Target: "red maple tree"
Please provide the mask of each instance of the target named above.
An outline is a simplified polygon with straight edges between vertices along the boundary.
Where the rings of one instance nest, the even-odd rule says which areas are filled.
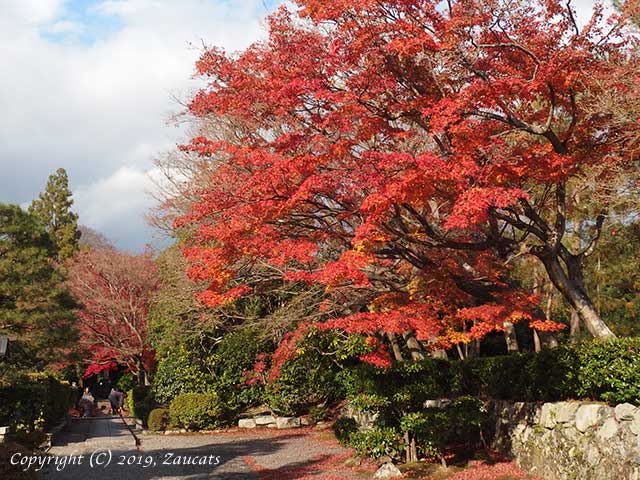
[[[603,116],[586,110],[583,103],[602,87],[593,74],[613,76],[623,63],[630,40],[623,31],[629,12],[605,20],[599,7],[586,27],[578,27],[571,5],[560,1],[436,0],[298,0],[296,13],[282,7],[269,18],[269,38],[234,56],[215,48],[207,49],[197,63],[197,72],[208,79],[208,86],[196,94],[188,109],[196,116],[224,121],[234,135],[222,141],[199,136],[182,148],[211,157],[216,165],[209,185],[194,192],[200,199],[176,226],[197,226],[191,247],[185,249],[192,278],[211,282],[201,299],[213,306],[232,301],[248,292],[241,273],[259,263],[272,265],[288,280],[320,283],[338,296],[362,295],[366,305],[328,323],[329,327],[370,334],[411,332],[434,348],[469,341],[522,319],[531,320],[536,329],[557,329],[558,325],[536,319],[537,300],[509,281],[510,261],[521,254],[539,258],[553,283],[595,337],[614,336],[598,314],[583,286],[582,262],[597,242],[606,214],[606,205],[586,221],[592,236],[573,251],[562,241],[571,225],[571,190],[577,174],[596,165],[618,167],[629,160],[607,139],[612,129]],[[627,95],[629,86],[620,85],[618,95]]]
[[[108,364],[112,362],[127,366],[131,371],[137,373],[140,382],[144,383],[146,373],[153,367],[154,361],[153,351],[147,339],[147,324],[150,298],[153,292],[158,288],[159,278],[156,265],[150,251],[140,255],[133,255],[119,251],[111,247],[87,248],[77,253],[68,265],[68,279],[67,283],[72,294],[81,305],[77,312],[80,348],[88,354],[87,361],[97,365]]]

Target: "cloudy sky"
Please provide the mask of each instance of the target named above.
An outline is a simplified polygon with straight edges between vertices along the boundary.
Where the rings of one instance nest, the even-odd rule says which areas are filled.
[[[172,98],[186,99],[197,86],[191,75],[201,42],[237,51],[265,35],[263,19],[281,0],[0,0],[0,202],[27,204],[43,189],[48,175],[60,167],[67,169],[81,223],[102,232],[120,247],[139,252],[146,243],[163,244],[142,218],[153,202],[150,195],[153,157],[184,139],[181,129],[167,120],[182,107]],[[590,0],[573,0],[581,17],[586,17]]]
[[[275,8],[275,0],[0,0],[0,202],[27,204],[44,188],[48,175],[61,166],[67,170],[81,222],[105,234],[123,248],[139,250],[148,242],[159,243],[145,223],[143,215],[153,202],[150,195],[153,157],[183,139],[181,129],[168,122],[170,115],[181,108],[174,98],[187,98],[197,85],[191,77],[201,42],[223,46],[230,50],[240,49],[264,35],[264,17]]]

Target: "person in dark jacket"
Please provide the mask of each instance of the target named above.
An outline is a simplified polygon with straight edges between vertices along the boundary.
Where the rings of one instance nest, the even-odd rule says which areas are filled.
[[[112,388],[109,394],[108,399],[110,403],[111,407],[111,414],[114,415],[119,414],[123,403],[124,394],[116,389]]]

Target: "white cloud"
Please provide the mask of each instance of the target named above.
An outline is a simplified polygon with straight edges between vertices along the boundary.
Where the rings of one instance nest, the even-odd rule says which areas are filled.
[[[63,21],[58,21],[47,27],[46,31],[53,34],[69,34],[76,35],[86,31],[86,27],[82,23],[70,20],[61,20]]]
[[[235,50],[243,48],[263,34],[261,19],[268,13],[262,0],[121,0],[97,1],[85,12],[73,10],[75,3],[52,0],[3,0],[0,21],[0,157],[0,202],[28,203],[42,189],[49,174],[59,167],[67,168],[82,222],[101,229],[108,236],[122,233],[113,229],[114,212],[124,220],[127,207],[140,233],[146,228],[137,214],[144,191],[134,192],[133,183],[143,183],[139,176],[151,167],[151,158],[181,140],[181,130],[165,124],[169,114],[183,109],[171,97],[185,98],[200,84],[192,79],[193,67],[201,41]],[[119,245],[140,247],[145,239],[121,239]],[[106,201],[109,192],[119,196]]]
[[[262,19],[267,15],[266,0],[96,0],[93,4],[68,0],[0,0],[0,112],[0,202],[28,203],[44,186],[47,175],[59,167],[67,168],[82,222],[118,239],[119,245],[138,248],[146,242],[148,232],[141,213],[152,202],[143,191],[149,185],[143,174],[152,168],[151,158],[181,140],[181,131],[165,123],[169,114],[183,108],[170,100],[173,95],[183,99],[200,84],[190,78],[201,41],[233,50],[241,49],[264,34]],[[572,0],[582,24],[590,17],[592,0]],[[85,11],[79,11],[77,5],[85,5]]]
[[[123,245],[128,248],[139,250],[147,243],[159,243],[159,238],[152,238],[152,229],[144,224],[144,218],[153,204],[152,195],[156,190],[155,182],[160,178],[161,174],[157,169],[145,170],[135,167],[123,166],[111,175],[76,190],[74,197],[76,208],[84,225],[101,232],[109,232],[109,238],[117,244]]]

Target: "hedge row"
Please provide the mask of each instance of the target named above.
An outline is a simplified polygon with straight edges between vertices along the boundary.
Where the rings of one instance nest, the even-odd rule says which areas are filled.
[[[459,361],[428,359],[420,362],[400,364],[386,371],[367,365],[359,365],[339,373],[339,379],[352,403],[362,408],[377,409],[394,405],[403,410],[417,408],[427,399],[442,398],[452,398],[469,395],[481,398],[518,401],[556,401],[568,399],[581,399],[600,400],[612,403],[628,402],[640,405],[640,338],[635,337],[605,341],[595,341],[563,345],[552,350],[545,350],[539,353],[526,353],[495,357],[482,357]]]
[[[30,374],[19,374],[10,378],[4,378],[0,385],[0,426],[10,426],[14,432],[24,432],[28,433],[45,430],[53,426],[68,413],[69,408],[73,405],[75,398],[75,392],[67,382],[62,382],[52,375],[40,373],[32,373]]]
[[[177,428],[183,428],[192,431],[217,428],[228,420],[228,411],[215,393],[187,393],[176,396],[171,402],[169,408],[155,408],[150,411],[145,421],[151,431],[162,431],[168,427]]]

